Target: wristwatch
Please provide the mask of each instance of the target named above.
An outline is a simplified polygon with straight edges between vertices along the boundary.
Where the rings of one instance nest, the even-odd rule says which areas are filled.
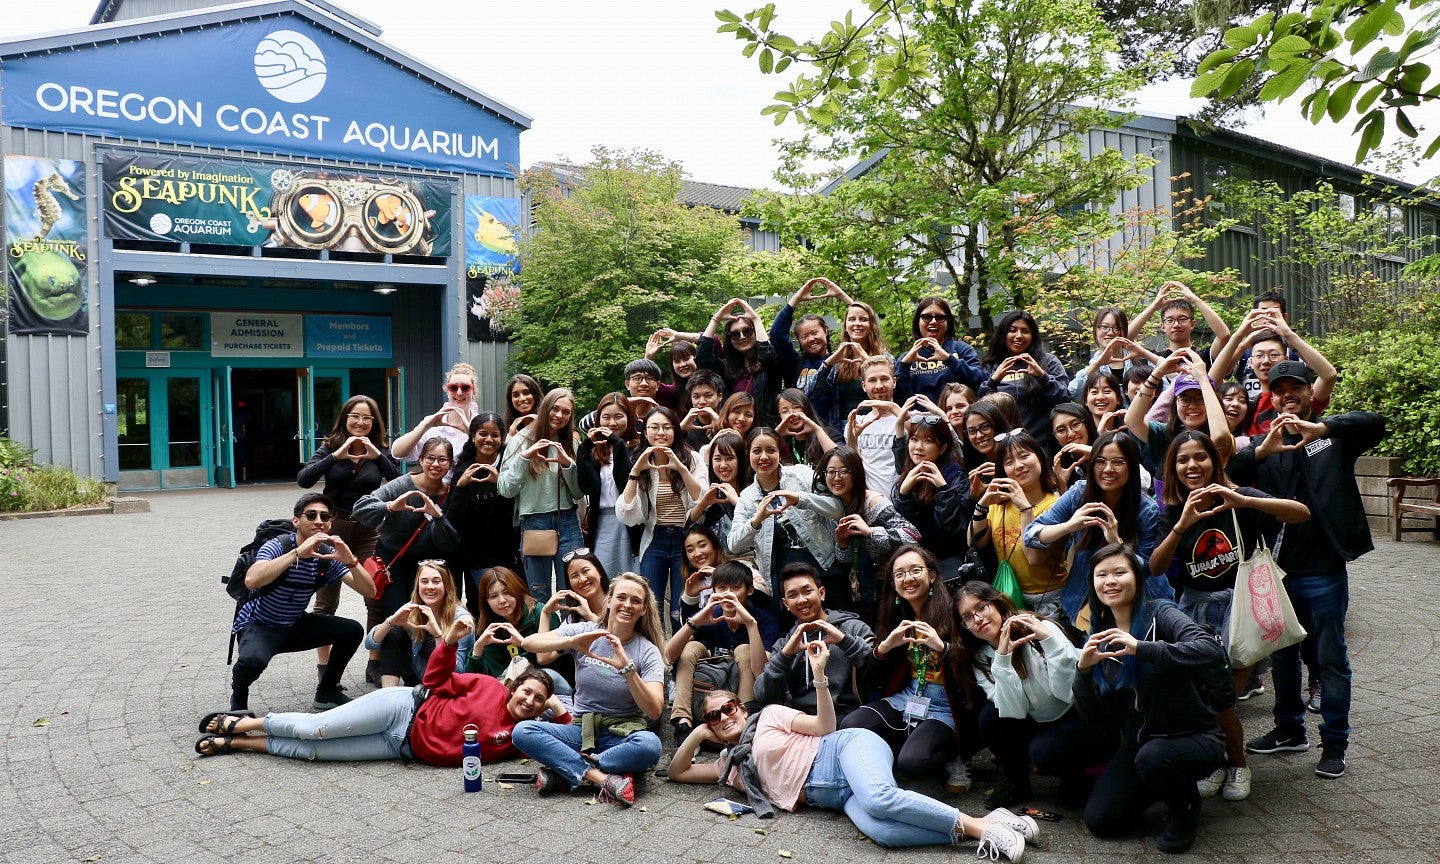
[[[625,666],[618,670],[622,677],[627,676],[631,673],[636,671],[636,663],[632,660],[625,665]]]

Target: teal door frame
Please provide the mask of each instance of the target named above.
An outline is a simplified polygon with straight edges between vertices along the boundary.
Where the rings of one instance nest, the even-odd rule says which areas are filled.
[[[236,486],[234,454],[233,403],[230,366],[212,368],[211,375],[214,388],[213,406],[214,430],[213,484],[218,487],[232,488]]]
[[[212,477],[215,469],[215,425],[207,421],[214,409],[214,391],[210,377],[203,369],[171,368],[133,368],[120,370],[117,378],[138,379],[147,381],[150,451],[150,466],[147,470],[155,472],[159,489],[174,486],[191,487],[207,483],[184,482],[167,483],[166,471],[201,471],[207,479]],[[195,407],[197,418],[199,465],[175,466],[171,464],[170,396],[168,381],[187,379],[195,381],[198,403]]]

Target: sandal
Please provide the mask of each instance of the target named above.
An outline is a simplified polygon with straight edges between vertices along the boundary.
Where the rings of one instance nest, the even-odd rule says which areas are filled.
[[[233,744],[235,736],[231,734],[221,735],[203,735],[195,743],[194,748],[196,753],[203,757],[211,756],[235,752]],[[201,748],[208,747],[208,751]]]
[[[203,717],[199,723],[198,731],[207,734],[230,734],[234,732],[235,726],[240,719],[254,718],[253,712],[248,711],[222,711],[209,713]],[[215,729],[210,728],[211,723],[216,723]]]

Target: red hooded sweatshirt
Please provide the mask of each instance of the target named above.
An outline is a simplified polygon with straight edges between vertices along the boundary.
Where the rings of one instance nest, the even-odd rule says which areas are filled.
[[[508,713],[506,706],[510,693],[498,679],[484,674],[455,672],[456,648],[439,639],[427,665],[423,681],[432,693],[419,710],[410,732],[411,747],[416,758],[433,765],[456,766],[462,764],[463,730],[468,724],[478,727],[482,761],[502,760],[519,754],[511,742],[511,734],[517,722]],[[567,712],[551,722],[569,725],[572,716]]]

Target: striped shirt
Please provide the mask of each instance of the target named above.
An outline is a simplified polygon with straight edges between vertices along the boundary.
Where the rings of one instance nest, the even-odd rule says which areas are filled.
[[[311,557],[300,559],[278,578],[279,586],[263,595],[253,597],[244,603],[235,618],[231,633],[238,633],[251,623],[281,629],[293,626],[306,610],[313,595],[318,589],[339,581],[350,569],[340,562]],[[290,553],[282,544],[283,537],[276,537],[264,544],[256,554],[256,563],[273,560]],[[293,549],[299,542],[292,533],[288,538],[289,549]]]

